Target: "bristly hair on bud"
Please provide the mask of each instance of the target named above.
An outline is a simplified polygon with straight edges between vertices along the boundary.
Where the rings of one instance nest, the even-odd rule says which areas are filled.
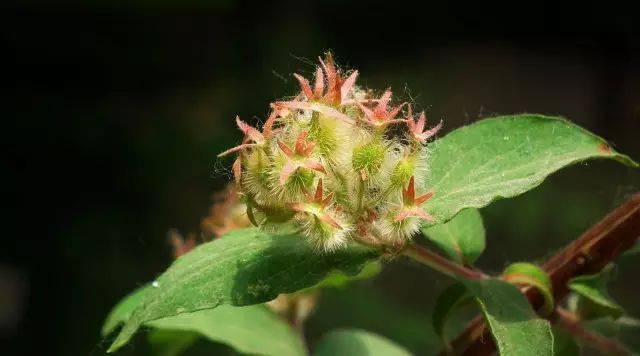
[[[414,118],[411,106],[404,102],[392,103],[392,91],[388,88],[378,97],[356,85],[358,71],[345,71],[337,67],[331,54],[327,53],[316,68],[313,83],[299,74],[293,74],[301,90],[292,100],[272,102],[269,116],[260,130],[236,117],[236,124],[244,136],[240,144],[223,152],[219,156],[238,155],[232,166],[237,191],[246,205],[251,222],[266,229],[272,229],[274,224],[293,226],[319,251],[330,251],[340,248],[350,241],[377,246],[400,246],[407,242],[418,229],[421,222],[434,220],[421,205],[437,192],[431,191],[416,194],[425,185],[426,171],[427,141],[441,129],[442,121],[433,128],[426,128],[426,116],[423,112]]]

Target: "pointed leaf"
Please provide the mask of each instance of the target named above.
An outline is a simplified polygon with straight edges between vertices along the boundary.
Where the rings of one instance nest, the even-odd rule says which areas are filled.
[[[160,330],[189,331],[202,336],[209,340],[222,343],[230,346],[241,354],[282,356],[290,355],[294,356],[305,355],[305,348],[300,337],[286,322],[263,305],[257,305],[242,307],[237,307],[224,305],[214,309],[203,310],[192,313],[182,314],[149,322],[144,325]]]
[[[148,289],[151,288],[150,284],[137,289],[123,298],[121,301],[116,304],[110,312],[105,321],[102,328],[101,333],[102,336],[106,336],[112,332],[122,323],[126,322],[129,318],[134,310],[143,298]]]
[[[229,304],[239,306],[257,304],[273,299],[280,293],[291,293],[315,285],[333,271],[342,271],[351,275],[357,274],[364,265],[378,256],[377,252],[361,246],[351,245],[346,248],[330,253],[322,253],[315,250],[299,235],[270,235],[253,228],[231,232],[223,237],[201,245],[179,259],[153,283],[154,287],[146,293],[142,301],[134,310],[108,351],[113,352],[128,342],[141,325],[149,321],[199,310],[214,308],[221,304]]]
[[[351,329],[345,329],[332,331],[325,335],[318,345],[314,354],[316,356],[331,356],[338,355],[361,356],[407,356],[411,355],[407,350],[384,337],[363,330]]]
[[[605,141],[582,128],[561,118],[529,114],[486,119],[456,130],[428,145],[430,152],[427,165],[430,169],[425,188],[435,190],[435,196],[423,206],[427,212],[435,217],[435,223],[442,223],[452,218],[462,209],[472,207],[479,208],[487,205],[496,199],[516,196],[536,187],[550,174],[570,164],[594,158],[603,158],[614,159],[625,164],[638,167],[630,158],[614,151]]]
[[[624,253],[623,256],[630,257],[640,256],[640,242],[636,242],[636,244],[631,248]]]
[[[422,229],[424,236],[435,244],[453,260],[461,264],[473,264],[485,249],[485,231],[481,215],[477,209],[465,209],[458,214],[451,220],[443,224],[436,225]]]
[[[497,279],[484,279],[482,280],[467,280],[462,282],[474,296],[482,311],[488,324],[500,355],[505,356],[515,355],[520,356],[553,356],[553,336],[549,322],[538,317],[525,297],[515,286]]]
[[[152,348],[156,349],[164,355],[177,355],[199,337],[203,337],[211,341],[229,345],[237,351],[242,353],[260,355],[305,355],[305,350],[300,338],[290,326],[263,305],[242,307],[223,306],[213,309],[208,309],[147,322],[143,325],[152,328],[149,338]],[[142,299],[145,293],[153,287],[149,286],[138,289],[125,298],[115,307],[107,321],[104,328],[113,330],[118,324],[126,322],[131,312]]]
[[[568,285],[569,289],[581,296],[583,298],[595,304],[598,308],[598,314],[605,315],[609,315],[615,318],[621,316],[624,312],[623,308],[614,301],[609,295],[607,291],[607,287],[613,271],[613,265],[609,265],[598,274],[581,276],[576,277],[570,280]]]

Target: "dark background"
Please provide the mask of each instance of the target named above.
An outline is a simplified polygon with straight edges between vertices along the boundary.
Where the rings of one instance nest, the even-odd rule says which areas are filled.
[[[34,1],[3,3],[0,30],[5,62],[1,81],[6,90],[2,116],[10,127],[3,131],[4,170],[5,228],[0,253],[0,355],[102,355],[107,344],[99,337],[99,328],[110,307],[128,291],[152,279],[171,262],[165,231],[174,227],[184,232],[195,232],[210,203],[210,195],[228,182],[227,163],[217,161],[215,155],[241,139],[232,121],[236,114],[253,122],[266,115],[269,102],[297,91],[291,72],[311,73],[317,56],[331,49],[343,67],[360,69],[360,84],[381,90],[390,86],[398,98],[413,101],[433,119],[444,118],[445,132],[489,115],[528,112],[562,115],[609,140],[619,150],[640,160],[640,42],[633,10],[612,2],[582,3],[577,6],[548,1],[495,4],[430,3],[325,1],[321,3],[214,1],[95,1],[84,3],[41,4]],[[509,262],[542,259],[576,236],[640,187],[640,174],[612,162],[596,161],[563,170],[534,191],[482,210],[488,233],[488,250],[478,264],[496,273]],[[415,264],[397,260],[375,279],[344,290],[328,291],[306,329],[312,344],[324,331],[337,326],[362,326],[387,336],[419,354],[433,354],[438,346],[428,321],[433,300],[448,281]],[[612,292],[630,313],[640,317],[640,289],[636,271],[623,271]],[[129,354],[144,354],[144,345],[129,347]]]

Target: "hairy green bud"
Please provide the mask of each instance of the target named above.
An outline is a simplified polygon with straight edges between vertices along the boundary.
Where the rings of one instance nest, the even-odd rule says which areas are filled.
[[[317,69],[314,87],[304,77],[295,74],[302,91],[292,100],[271,103],[272,110],[261,131],[236,118],[236,123],[245,136],[241,144],[224,152],[220,156],[238,153],[233,169],[237,188],[247,206],[247,215],[252,223],[266,229],[295,228],[319,250],[328,251],[339,248],[349,241],[375,245],[404,244],[417,230],[421,220],[431,220],[430,216],[419,206],[433,195],[432,191],[416,197],[416,185],[421,188],[425,175],[426,140],[437,132],[441,125],[425,131],[426,118],[423,113],[416,119],[406,103],[390,106],[392,92],[388,89],[378,98],[355,86],[358,71],[346,73],[337,69],[329,53]]]

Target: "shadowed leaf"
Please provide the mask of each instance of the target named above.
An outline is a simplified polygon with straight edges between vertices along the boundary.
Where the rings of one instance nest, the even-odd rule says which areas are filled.
[[[351,356],[407,356],[411,355],[407,350],[386,338],[363,330],[351,329],[340,330],[332,331],[325,335],[318,345],[314,354],[316,356],[350,355]]]
[[[305,355],[305,349],[300,337],[286,322],[263,305],[241,307],[225,306],[190,313],[182,314],[149,322],[144,325],[159,330],[180,334],[187,332],[192,332],[214,342],[219,342],[230,346],[239,353],[255,355],[292,356]]]
[[[450,348],[445,333],[445,326],[452,313],[458,308],[464,304],[472,300],[472,296],[464,285],[457,283],[450,286],[442,292],[436,301],[432,318],[432,322],[435,333],[439,336],[445,345],[446,348]]]
[[[482,280],[468,280],[462,282],[474,296],[480,307],[486,319],[501,356],[536,356],[553,355],[553,336],[549,322],[538,317],[533,310],[525,296],[514,286],[506,282],[496,279],[484,279]]]
[[[554,340],[554,356],[580,356],[580,348],[573,335],[563,329],[559,327],[555,326],[552,330],[553,330]]]
[[[461,264],[473,264],[485,249],[485,231],[481,215],[477,209],[465,209],[459,213],[452,219],[445,223],[425,228],[422,231],[426,238],[433,242],[453,260]]]
[[[576,277],[570,280],[568,285],[569,289],[595,305],[597,310],[590,310],[600,316],[609,315],[615,318],[621,316],[624,312],[623,308],[615,302],[607,292],[607,287],[612,275],[613,265],[609,265],[598,274],[581,276]]]
[[[179,354],[197,339],[203,337],[211,341],[228,345],[240,353],[259,355],[305,355],[305,350],[299,335],[283,320],[263,305],[257,305],[242,307],[236,307],[223,305],[213,309],[209,309],[188,313],[147,322],[143,326],[151,328],[149,339],[152,349],[157,350],[156,354],[167,355],[175,355]],[[126,297],[114,308],[105,324],[105,335],[111,332],[121,323],[126,322],[137,305],[153,287],[149,286],[138,289]]]
[[[169,330],[155,329],[149,331],[148,339],[153,356],[176,356],[180,355],[194,343],[198,340],[199,336],[197,333],[185,331]]]

